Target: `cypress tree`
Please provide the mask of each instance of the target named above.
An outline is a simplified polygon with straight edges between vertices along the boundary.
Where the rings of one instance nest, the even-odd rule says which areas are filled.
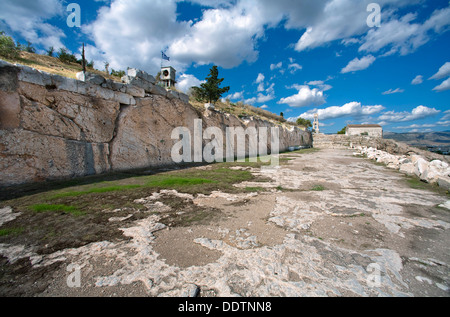
[[[222,95],[230,90],[230,86],[220,88],[221,83],[223,82],[224,78],[218,78],[218,74],[219,74],[217,66],[213,66],[210,70],[208,77],[206,79],[206,83],[201,84],[200,87],[193,87],[194,93],[197,99],[203,101],[207,101],[210,103],[215,103],[220,99]]]

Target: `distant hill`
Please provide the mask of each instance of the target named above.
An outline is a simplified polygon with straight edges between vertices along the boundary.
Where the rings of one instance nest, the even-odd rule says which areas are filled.
[[[408,144],[409,145],[423,148],[428,147],[448,149],[450,148],[450,131],[446,131],[442,132],[437,132],[415,133],[405,133],[383,132],[383,138],[387,139],[391,139]]]

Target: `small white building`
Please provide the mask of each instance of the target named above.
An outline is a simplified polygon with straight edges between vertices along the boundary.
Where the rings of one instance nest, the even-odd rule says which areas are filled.
[[[347,136],[351,136],[358,135],[356,136],[365,135],[372,137],[378,137],[382,138],[383,136],[383,131],[382,126],[375,124],[363,124],[361,125],[347,125],[346,130],[346,134]]]
[[[161,73],[160,78],[165,88],[168,89],[172,87],[175,87],[176,82],[175,77],[176,79],[176,71],[173,67],[169,66],[167,66],[161,68]]]

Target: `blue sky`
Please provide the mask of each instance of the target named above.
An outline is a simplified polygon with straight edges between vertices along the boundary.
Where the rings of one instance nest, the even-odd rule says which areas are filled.
[[[161,66],[161,49],[172,59],[168,63],[177,69],[178,88],[185,91],[193,85],[198,85],[207,76],[211,65],[218,65],[221,77],[225,78],[224,85],[231,86],[230,92],[225,96],[234,102],[243,101],[295,120],[299,115],[310,120],[315,112],[319,113],[322,133],[335,133],[349,123],[379,123],[386,131],[401,132],[450,130],[450,4],[448,0],[207,0],[77,0],[2,0],[0,15],[0,28],[17,41],[33,43],[38,52],[43,53],[49,47],[65,47],[75,54],[79,54],[82,43],[86,43],[86,58],[95,62],[96,68],[102,68],[106,60],[113,69],[139,68],[155,75]],[[71,13],[66,9],[71,2],[80,5],[80,27],[69,27],[66,20]],[[379,25],[374,25],[378,11],[367,10],[370,3],[375,3],[380,13]]]

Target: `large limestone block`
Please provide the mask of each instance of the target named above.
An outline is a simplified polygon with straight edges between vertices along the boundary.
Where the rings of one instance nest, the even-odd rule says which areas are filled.
[[[146,91],[150,94],[158,95],[163,96],[167,96],[167,92],[166,89],[158,85],[151,85],[148,89],[150,90]]]
[[[183,93],[179,93],[179,99],[184,102],[187,103],[189,103],[189,96]]]
[[[47,85],[51,85],[52,83],[51,75],[47,73],[41,71],[27,66],[20,65],[19,68],[20,70],[18,74],[18,78],[20,81],[24,81],[26,82],[44,86]]]
[[[413,163],[405,163],[400,165],[399,170],[400,172],[405,173],[409,175],[414,175],[415,167]]]
[[[0,91],[9,92],[14,92],[17,90],[18,82],[18,78],[19,68],[16,67],[6,62],[4,62],[0,64]]]
[[[445,189],[450,190],[450,177],[445,177],[446,176],[442,177],[439,177],[437,181],[439,186],[440,187],[441,187]]]
[[[124,93],[126,93],[127,85],[122,83],[113,82],[111,83],[112,89],[112,90],[117,91]]]
[[[415,172],[416,176],[420,177],[428,168],[429,162],[424,159],[420,157],[418,158],[417,158],[414,164],[415,166]],[[414,163],[414,158],[413,161]]]
[[[155,86],[154,82],[150,82],[140,78],[136,77],[137,78],[133,78],[129,81],[129,85],[133,85],[141,88],[144,89],[145,92],[150,93],[153,88],[153,86]]]
[[[51,86],[53,86],[60,90],[65,90],[71,92],[78,92],[78,83],[83,83],[81,82],[80,82],[75,79],[65,77],[57,75],[52,75],[51,78]]]
[[[131,85],[126,85],[126,93],[132,96],[141,98],[145,97],[145,91],[144,89],[130,84]]]
[[[22,124],[22,128],[26,130],[37,132],[44,135],[52,135],[74,140],[81,140],[81,129],[70,119],[62,115],[56,111],[38,102],[29,100],[24,97],[22,97],[23,112],[21,118]]]
[[[0,129],[11,129],[18,128],[20,124],[20,114],[21,110],[19,94],[16,92],[5,92],[0,89]]]
[[[168,90],[167,93],[167,98],[172,99],[179,99],[179,93],[176,91],[172,90]]]
[[[109,149],[108,144],[102,144],[67,140],[63,138],[45,135],[33,132],[18,129],[13,131],[8,131],[0,130],[0,155],[2,158],[0,161],[0,186],[6,186],[23,183],[78,176],[90,175],[105,172],[109,170],[109,165],[108,161]]]
[[[27,110],[22,112],[23,128],[44,134],[66,137],[67,139],[84,140],[90,142],[109,142],[113,137],[115,126],[115,121],[118,115],[120,108],[119,102],[107,100],[100,98],[82,95],[60,90],[47,90],[45,87],[22,82],[19,83],[19,92],[22,96],[22,101]]]
[[[154,84],[156,82],[155,78],[151,75],[141,70],[134,68],[130,68],[127,70],[127,74],[129,77],[133,77],[142,79],[147,82]]]
[[[76,74],[76,78],[81,81],[89,83],[96,85],[101,85],[105,83],[106,81],[106,79],[102,76],[101,75],[89,72],[79,72]]]
[[[192,134],[194,119],[198,119],[198,114],[193,107],[176,99],[171,102],[166,98],[153,95],[152,96],[140,99],[137,99],[137,104],[133,107],[127,107],[122,110],[117,123],[119,128],[113,142],[111,142],[111,162],[113,170],[124,170],[132,168],[140,168],[172,164],[171,153],[172,147],[176,141],[171,140],[171,133],[175,127],[186,127],[190,129]]]
[[[120,103],[120,104],[129,105],[135,105],[136,103],[136,101],[133,96],[130,95],[119,91],[115,91],[114,94],[114,100]]]

